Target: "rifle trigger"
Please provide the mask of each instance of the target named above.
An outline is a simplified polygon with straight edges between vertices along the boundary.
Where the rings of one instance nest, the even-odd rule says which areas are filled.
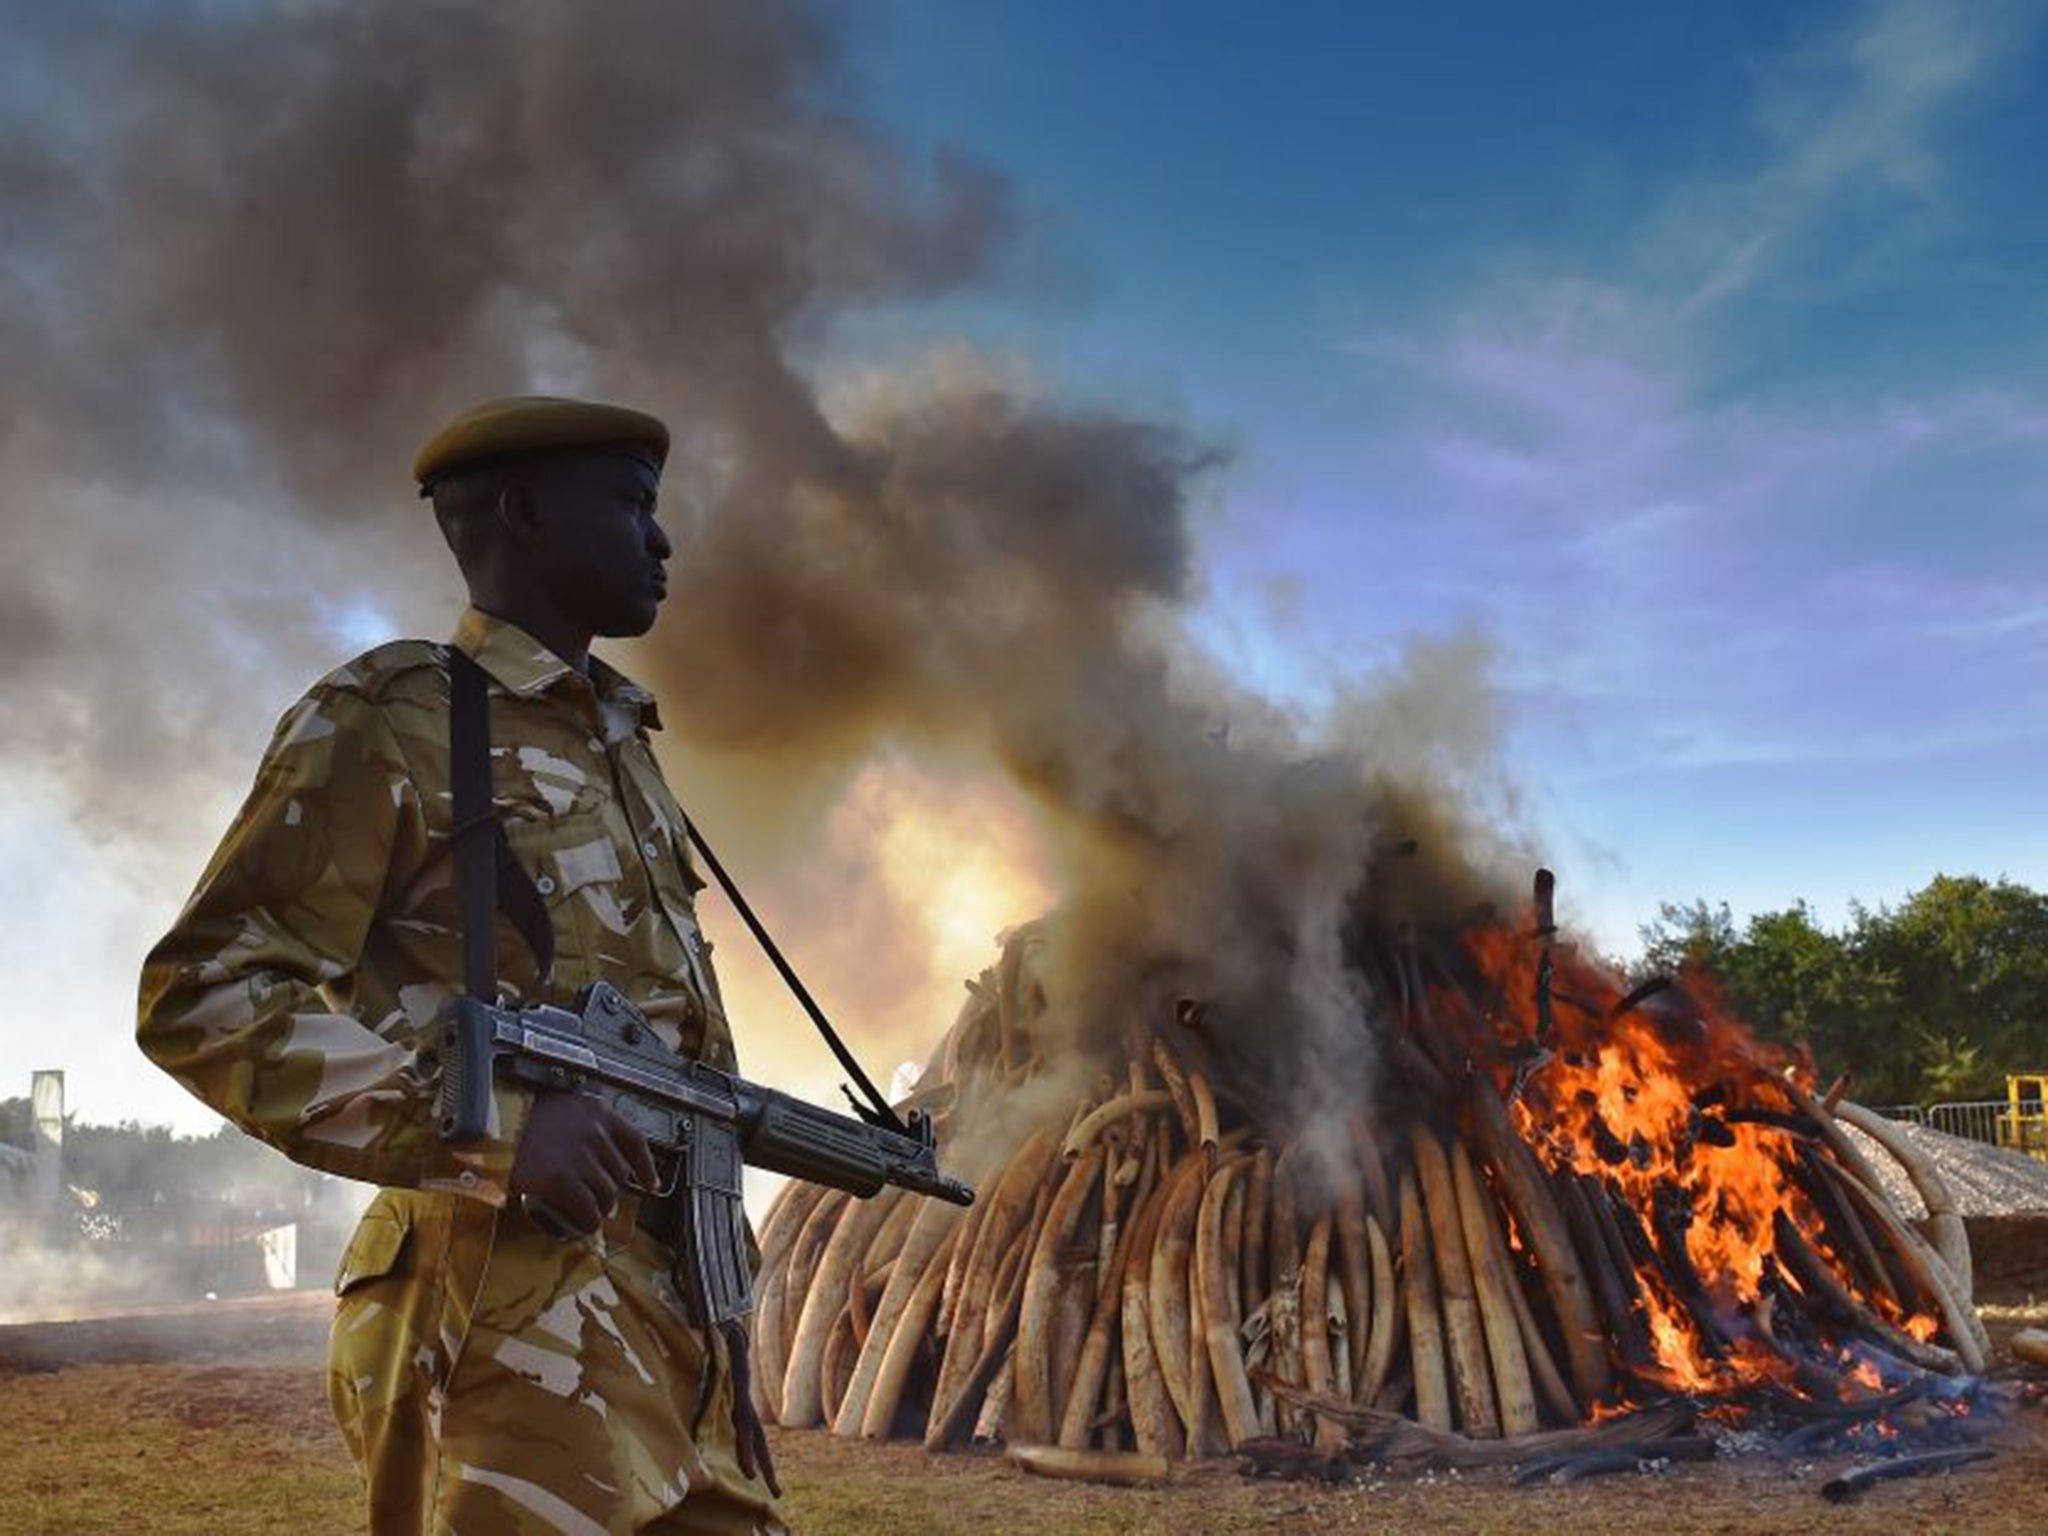
[[[643,1192],[647,1197],[654,1199],[664,1199],[674,1194],[682,1174],[685,1159],[679,1153],[672,1160],[665,1179],[658,1179],[658,1188]],[[661,1173],[660,1164],[657,1160],[657,1175]]]

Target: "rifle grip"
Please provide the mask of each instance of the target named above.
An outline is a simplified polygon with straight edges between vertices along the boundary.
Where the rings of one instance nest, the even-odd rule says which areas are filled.
[[[463,996],[453,999],[440,1019],[440,1077],[435,1114],[442,1139],[452,1145],[477,1141],[488,1131],[492,1106],[495,1028],[489,1008],[473,997]]]

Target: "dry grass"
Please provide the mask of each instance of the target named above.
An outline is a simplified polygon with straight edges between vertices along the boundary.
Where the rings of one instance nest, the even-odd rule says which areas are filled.
[[[1161,1489],[1131,1491],[1040,1481],[990,1457],[929,1457],[909,1446],[850,1444],[811,1430],[777,1435],[792,1529],[813,1536],[1231,1536],[1292,1531],[1642,1532],[1651,1520],[1658,1536],[1698,1533],[1967,1531],[1976,1536],[2039,1531],[2048,1449],[2037,1441],[1953,1477],[1881,1488],[1846,1510],[1820,1501],[1817,1486],[1838,1463],[1801,1468],[1759,1459],[1567,1487],[1514,1490],[1500,1474],[1391,1479],[1337,1489],[1242,1483],[1226,1465],[1181,1470]],[[362,1529],[354,1476],[326,1418],[318,1372],[303,1366],[90,1365],[0,1379],[12,1431],[0,1451],[0,1532],[66,1536],[144,1529],[162,1536],[344,1536]]]
[[[218,1536],[326,1536],[361,1531],[362,1517],[356,1479],[326,1414],[319,1375],[301,1367],[85,1366],[46,1374],[0,1378],[0,1395],[10,1427],[0,1446],[0,1532],[58,1536],[101,1536],[119,1530]]]
[[[819,1430],[776,1435],[792,1530],[811,1536],[1241,1536],[1269,1532],[1548,1532],[1614,1536],[1939,1531],[2033,1536],[2040,1530],[2048,1461],[2039,1414],[2031,1414],[1996,1461],[1948,1477],[1886,1486],[1843,1508],[1823,1502],[1816,1490],[1842,1461],[1803,1465],[1756,1458],[1578,1485],[1515,1490],[1501,1473],[1374,1480],[1341,1489],[1241,1482],[1227,1464],[1181,1469],[1159,1490],[1117,1490],[1031,1479],[996,1457],[929,1457],[913,1446],[840,1442]],[[217,1338],[198,1351],[203,1362],[105,1363],[105,1340],[81,1328],[95,1344],[56,1368],[12,1373],[0,1349],[0,1533],[69,1536],[147,1530],[154,1536],[350,1536],[363,1530],[355,1477],[326,1414],[314,1334],[269,1337],[240,1360]],[[1995,1314],[1994,1334],[2039,1317],[2024,1306]]]

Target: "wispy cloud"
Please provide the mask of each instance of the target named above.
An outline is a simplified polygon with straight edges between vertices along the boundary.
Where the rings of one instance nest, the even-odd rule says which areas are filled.
[[[1823,231],[1843,197],[1875,189],[1926,218],[1940,202],[1945,164],[1945,135],[1955,109],[2016,54],[2040,22],[2039,7],[2001,3],[1958,5],[1942,0],[1883,0],[1862,6],[1847,25],[1757,68],[1754,117],[1766,151],[1752,163],[1690,180],[1662,205],[1644,227],[1637,255],[1647,271],[1667,273],[1687,320],[1755,288]]]
[[[1789,297],[1827,290],[1810,268],[1877,197],[1894,211],[1885,237],[1909,252],[1941,204],[1944,168],[1970,152],[1956,137],[1958,110],[1993,87],[2045,16],[2041,9],[1896,1],[1860,7],[1846,27],[1756,68],[1751,131],[1716,165],[1670,182],[1604,264],[1524,249],[1430,316],[1346,339],[1344,345],[1402,392],[1370,457],[1385,515],[1370,532],[1392,567],[1456,571],[1441,617],[1483,620],[1502,637],[1501,681],[1520,699],[1531,739],[1573,738],[1572,756],[1605,777],[1721,767],[1902,762],[2040,740],[2048,721],[1987,703],[2018,684],[2017,642],[2029,653],[2048,619],[2022,573],[2048,574],[2036,538],[2011,547],[1964,532],[2048,480],[2048,398],[2027,375],[1902,378],[1813,355],[1797,373],[1746,374],[1745,340],[1765,347]],[[1989,475],[1975,465],[1996,452],[2017,458]]]

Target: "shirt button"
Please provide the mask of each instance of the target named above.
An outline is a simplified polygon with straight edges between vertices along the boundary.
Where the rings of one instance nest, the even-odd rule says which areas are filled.
[[[643,842],[642,847],[644,854],[650,859],[657,859],[659,855],[659,846],[656,840],[649,838]]]
[[[556,890],[556,884],[552,877],[543,874],[535,882],[535,889],[543,896],[551,895]]]

